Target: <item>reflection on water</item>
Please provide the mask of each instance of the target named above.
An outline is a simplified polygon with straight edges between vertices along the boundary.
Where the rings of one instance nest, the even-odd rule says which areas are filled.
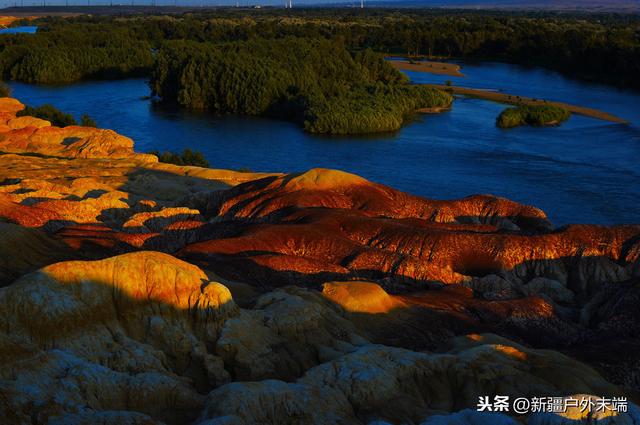
[[[558,100],[599,108],[630,120],[632,124],[627,126],[576,116],[560,127],[501,130],[495,127],[495,118],[505,106],[483,100],[466,98],[457,99],[450,113],[421,116],[397,133],[368,137],[319,137],[306,134],[295,124],[265,119],[240,117],[215,117],[157,107],[145,97],[149,92],[144,79],[82,83],[64,87],[46,87],[13,83],[14,95],[26,103],[36,105],[50,103],[77,116],[88,112],[102,127],[111,128],[134,139],[138,150],[180,150],[186,147],[201,150],[214,167],[266,171],[301,171],[314,167],[339,168],[415,194],[442,199],[461,197],[477,193],[490,193],[537,206],[545,210],[556,224],[577,223],[640,223],[640,168],[637,164],[640,157],[640,94],[625,92],[610,87],[577,82],[548,71],[498,64],[463,66],[466,78],[456,79],[455,84],[499,89],[521,95]],[[416,82],[443,82],[454,77],[409,73]]]

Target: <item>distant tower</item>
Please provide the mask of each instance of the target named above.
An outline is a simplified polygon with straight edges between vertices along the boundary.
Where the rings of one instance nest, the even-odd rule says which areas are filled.
[[[289,0],[289,9],[292,9],[292,0]]]
[[[362,9],[364,9],[364,0],[361,0],[360,7]]]

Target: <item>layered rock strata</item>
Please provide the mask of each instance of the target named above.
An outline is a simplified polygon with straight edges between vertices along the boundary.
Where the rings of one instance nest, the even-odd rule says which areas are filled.
[[[318,169],[299,174],[246,173],[162,164],[152,155],[135,153],[131,140],[112,131],[79,127],[58,128],[43,120],[15,116],[24,106],[14,99],[2,98],[0,106],[0,415],[8,423],[197,424],[298,423],[551,424],[593,420],[577,413],[518,415],[475,412],[478,396],[628,397],[632,403],[640,389],[639,372],[640,227],[575,225],[554,229],[542,210],[490,195],[477,195],[458,200],[442,201],[413,196],[341,171]],[[598,418],[603,423],[632,423],[640,421],[637,407],[631,403],[628,413]]]

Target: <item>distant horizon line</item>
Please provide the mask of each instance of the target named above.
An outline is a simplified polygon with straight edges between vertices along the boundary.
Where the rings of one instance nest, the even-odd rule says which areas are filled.
[[[57,0],[51,1],[25,0],[7,1],[0,7],[0,11],[15,9],[49,9],[123,7],[135,8],[182,9],[221,8],[252,8],[256,6],[275,8],[285,8],[289,0],[268,0],[264,1],[250,0],[244,0],[237,2],[230,0],[223,1],[217,0],[195,0],[186,4],[180,4],[176,1],[168,0],[139,0],[125,1],[93,0]],[[364,2],[374,8],[391,8],[395,7],[421,9],[457,9],[519,11],[529,10],[534,11],[544,10],[549,11],[596,11],[627,10],[634,9],[640,11],[640,7],[631,2],[620,1],[613,5],[604,3],[591,2],[583,5],[578,2],[564,2],[558,5],[551,5],[539,3],[526,4],[519,2],[497,4],[493,3],[453,2],[449,4],[438,2],[431,3],[412,0],[369,0]],[[336,2],[318,2],[314,0],[298,0],[297,4],[302,8],[308,7],[319,8],[360,7],[360,0]],[[296,2],[292,2],[295,9]]]
[[[105,8],[112,7],[144,9],[182,9],[243,8],[294,8],[362,8],[361,0],[342,1],[294,0],[292,4],[287,0],[189,0],[185,1],[171,0],[10,0],[5,0],[0,3],[0,11],[31,10],[35,13],[39,10],[66,9],[80,8],[84,10],[92,8]],[[364,0],[364,8],[437,9],[503,11],[510,11],[587,12],[613,12],[638,13],[640,9],[639,2],[631,0],[539,0],[533,1],[517,0],[370,0]]]

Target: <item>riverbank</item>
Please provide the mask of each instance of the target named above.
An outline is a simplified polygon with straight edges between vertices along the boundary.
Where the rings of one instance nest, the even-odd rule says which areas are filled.
[[[526,97],[494,91],[464,87],[433,84],[428,84],[429,86],[443,90],[455,95],[461,95],[515,105],[553,105],[565,109],[574,114],[580,115],[616,123],[626,124],[630,123],[624,119],[603,111],[595,109],[566,103]]]
[[[465,75],[460,72],[461,67],[459,65],[451,63],[430,61],[424,61],[414,62],[403,60],[390,60],[388,61],[395,69],[403,71],[424,72],[440,75],[446,75],[451,76],[462,77]]]

